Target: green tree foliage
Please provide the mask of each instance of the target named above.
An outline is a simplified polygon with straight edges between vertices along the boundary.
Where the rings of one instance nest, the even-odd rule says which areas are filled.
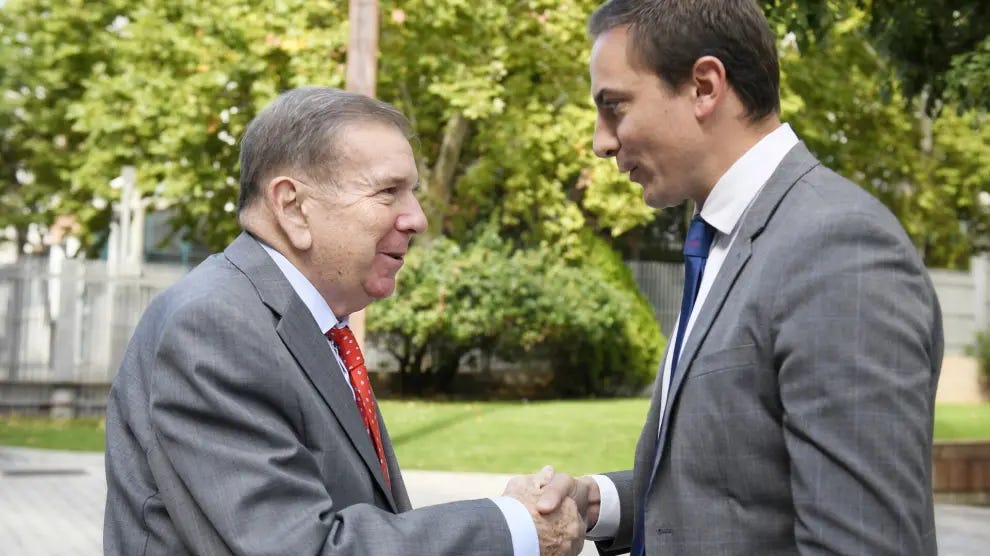
[[[47,225],[60,213],[76,213],[96,226],[106,226],[106,214],[91,205],[91,191],[72,183],[71,174],[83,158],[78,148],[86,134],[72,128],[69,111],[85,92],[89,68],[113,56],[104,29],[112,24],[115,16],[127,3],[122,1],[104,1],[93,7],[80,0],[7,0],[0,8],[0,152],[0,227],[14,226],[18,233],[19,248],[29,223]]]
[[[963,106],[974,108],[990,109],[990,36],[986,36],[973,50],[952,57],[952,66],[946,74],[946,82],[951,92],[952,98],[958,99]]]
[[[408,0],[383,3],[382,50],[379,91],[382,97],[395,102],[414,119],[421,138],[430,213],[438,231],[458,239],[470,234],[474,224],[498,213],[503,228],[531,244],[540,242],[563,243],[574,257],[581,230],[588,226],[614,236],[649,221],[655,213],[639,202],[639,188],[619,176],[610,162],[598,160],[591,150],[593,119],[586,64],[591,48],[584,35],[588,14],[598,2],[586,0],[538,0],[478,3],[465,0]]]
[[[444,237],[410,251],[395,296],[376,304],[368,329],[398,361],[400,390],[405,394],[449,392],[459,362],[468,357],[477,357],[483,370],[489,370],[492,360],[514,361],[524,366],[548,363],[552,370],[551,393],[562,396],[629,394],[643,386],[655,371],[662,349],[661,337],[648,302],[637,292],[629,270],[604,242],[585,234],[581,240],[588,253],[586,264],[568,264],[555,249],[541,247],[518,249],[499,237],[493,226],[464,247]]]
[[[347,38],[347,2],[262,1],[120,0],[7,0],[0,5],[0,210],[0,225],[52,222],[54,214],[72,213],[80,218],[89,246],[97,246],[119,193],[108,185],[125,164],[136,166],[141,195],[174,212],[179,231],[219,249],[237,232],[232,213],[236,202],[237,140],[252,117],[281,90],[304,84],[343,86]],[[567,273],[607,264],[599,237],[629,253],[664,259],[676,258],[684,211],[655,212],[642,204],[640,188],[617,173],[613,162],[596,159],[590,147],[595,115],[589,93],[585,24],[599,0],[509,0],[501,3],[460,0],[382,0],[378,94],[410,115],[416,132],[424,195],[437,245],[422,254],[449,266],[450,259],[494,257],[543,277],[555,271],[563,283],[585,284]],[[954,89],[984,100],[990,69],[983,2],[914,0],[904,3],[858,0],[763,0],[764,8],[782,41],[784,116],[826,163],[875,192],[899,216],[930,265],[964,266],[973,251],[990,248],[986,197],[990,174],[985,114],[940,93]],[[529,335],[508,336],[503,326],[494,345],[468,348],[510,356],[510,343],[528,357],[541,354]],[[372,312],[372,328],[406,331],[421,342],[436,323],[427,319],[377,324],[389,311]],[[452,346],[433,353],[429,364],[440,370],[443,352],[462,353],[467,331],[487,339],[485,329],[458,324],[445,333]],[[922,57],[926,69],[908,72],[903,64],[914,59],[911,38],[926,37],[946,55]],[[403,291],[431,291],[434,270],[408,272]],[[478,223],[495,220],[501,240],[476,240]],[[945,107],[933,120],[922,114],[916,92]],[[660,342],[659,335],[630,348],[637,354]],[[615,291],[634,294],[633,284],[614,279]],[[654,329],[627,315],[648,336]],[[465,320],[481,315],[465,304]],[[873,47],[878,44],[894,57],[891,62]],[[419,337],[404,327],[419,322]],[[494,322],[504,322],[500,312],[488,312]],[[594,375],[582,384],[605,384]]]
[[[979,367],[980,377],[985,387],[990,387],[990,330],[977,332],[975,339],[974,344],[966,347],[966,353],[976,359]]]
[[[51,222],[54,212],[77,214],[94,243],[110,218],[107,203],[119,195],[107,185],[125,164],[137,166],[141,194],[176,212],[179,229],[217,249],[237,230],[231,215],[236,195],[236,139],[252,116],[279,91],[300,84],[342,85],[347,31],[345,1],[317,5],[296,0],[257,3],[244,0],[105,2],[10,0],[0,10],[0,55],[5,60],[0,115],[4,177],[0,189],[4,223]],[[669,210],[660,217],[641,203],[639,187],[618,175],[611,162],[596,159],[589,148],[594,114],[588,93],[586,19],[598,0],[537,0],[479,3],[462,0],[389,0],[382,3],[380,95],[411,114],[420,142],[421,166],[434,232],[461,240],[470,237],[474,225],[497,213],[504,232],[528,245],[563,245],[566,258],[581,258],[579,236],[587,227],[624,245],[626,253],[651,253],[636,246],[662,235],[668,245],[678,244],[682,215]],[[873,51],[862,26],[875,24],[885,13],[906,15],[895,4],[872,2],[866,22],[846,0],[775,0],[762,3],[779,33],[792,32],[799,48],[783,60],[785,79],[792,83],[785,113],[826,161],[875,190],[917,235],[945,217],[909,222],[905,218],[939,209],[973,206],[971,187],[946,186],[961,200],[944,203],[944,191],[911,198],[942,198],[941,208],[908,201],[898,192],[913,180],[954,173],[940,166],[923,172],[907,162],[921,142],[909,97],[888,86],[896,70]],[[969,113],[935,121],[935,130],[954,128],[961,140],[934,137],[934,147],[947,146],[952,153],[931,153],[935,160],[967,160],[969,183],[984,175],[977,166],[985,143],[966,129],[982,117]],[[933,255],[932,264],[959,264],[971,245],[956,249],[955,231],[939,228],[917,243],[928,253],[955,249],[958,254]],[[944,16],[978,35],[977,8],[958,1]],[[984,48],[953,60],[972,88],[986,86],[976,72]],[[967,209],[974,217],[964,233],[981,246],[979,211]],[[908,21],[922,21],[935,6],[917,0],[920,15]],[[843,73],[848,66],[857,73],[854,87]],[[952,48],[957,51],[973,42],[967,39]],[[650,257],[670,258],[665,251]]]
[[[346,2],[315,4],[297,0],[258,2],[227,0],[207,3],[154,0],[100,3],[92,9],[76,1],[12,0],[0,11],[4,18],[2,55],[12,60],[3,82],[11,98],[3,103],[3,118],[22,112],[30,120],[7,128],[4,169],[32,166],[37,183],[51,183],[54,191],[72,192],[73,204],[64,196],[38,195],[55,210],[77,212],[86,230],[104,230],[109,213],[105,202],[118,199],[109,184],[124,164],[136,166],[141,194],[175,210],[180,230],[217,248],[236,231],[230,213],[236,200],[236,139],[257,110],[283,89],[304,84],[343,85],[347,30]],[[506,228],[530,240],[576,245],[576,236],[589,222],[604,233],[619,234],[652,218],[654,212],[637,202],[639,190],[591,152],[591,107],[585,68],[588,51],[583,29],[593,1],[481,3],[433,0],[383,2],[379,96],[402,107],[413,119],[421,143],[422,167],[434,219],[440,231],[460,238],[497,208]],[[33,206],[24,212],[39,221],[52,219]],[[18,183],[9,176],[4,180],[5,194]],[[59,169],[54,179],[42,179],[46,169]],[[52,129],[36,126],[40,119],[51,124]],[[20,146],[38,144],[29,153]],[[449,155],[441,156],[445,138]]]
[[[237,230],[231,214],[236,200],[237,139],[252,116],[279,92],[299,84],[342,85],[346,38],[346,5],[283,0],[258,3],[235,0],[207,2],[147,0],[139,2],[101,1],[8,0],[0,9],[0,54],[4,59],[0,121],[6,124],[2,143],[4,162],[2,201],[18,209],[5,213],[0,225],[52,221],[52,214],[71,213],[80,218],[90,246],[106,231],[111,203],[120,196],[109,184],[125,164],[137,167],[139,193],[176,212],[178,229],[217,248],[227,242]],[[8,175],[17,170],[34,180],[28,188]]]
[[[900,84],[908,97],[913,98],[923,91],[926,95],[926,108],[933,112],[943,98],[961,103],[964,107],[979,106],[990,109],[990,99],[986,77],[990,71],[990,4],[983,0],[861,0],[861,4],[869,5],[870,21],[870,35],[883,52],[893,61]]]
[[[833,26],[814,49],[802,51],[794,44],[785,42],[782,48],[782,119],[791,123],[804,141],[829,166],[875,193],[900,219],[929,266],[965,268],[972,253],[987,249],[990,208],[982,199],[990,195],[990,136],[982,124],[986,114],[945,109],[933,121],[920,107],[920,102],[910,103],[896,84],[891,87],[896,69],[869,44],[865,15],[853,11],[847,19]]]
[[[238,231],[233,215],[237,197],[236,166],[238,149],[236,143],[250,119],[279,92],[294,86],[313,83],[341,86],[346,29],[339,22],[346,20],[340,6],[292,1],[258,3],[229,0],[210,2],[177,2],[153,0],[130,4],[112,31],[113,60],[92,66],[83,97],[73,105],[69,115],[75,128],[86,136],[79,149],[85,156],[73,174],[74,183],[87,186],[98,196],[113,197],[107,181],[125,164],[134,165],[138,170],[137,182],[142,194],[176,210],[178,226],[188,234],[218,249]]]
[[[80,216],[89,245],[96,245],[120,193],[109,186],[125,164],[136,167],[139,194],[174,213],[180,231],[219,249],[235,234],[237,139],[256,112],[282,90],[304,84],[343,86],[347,31],[346,2],[316,3],[293,0],[250,2],[245,0],[104,2],[91,9],[76,2],[12,0],[4,6],[3,56],[17,67],[18,86],[5,89],[58,94],[58,109],[39,101],[23,110],[33,118],[51,121],[56,130],[36,129],[29,122],[7,133],[10,146],[69,132],[71,153],[53,186],[72,193],[72,202],[40,193],[52,212],[67,211]],[[554,249],[553,255],[577,266],[585,259],[586,227],[611,237],[652,219],[654,212],[639,202],[640,191],[590,151],[592,120],[586,68],[589,46],[583,34],[587,16],[596,3],[588,0],[487,2],[446,0],[383,1],[378,96],[401,107],[411,117],[418,138],[422,177],[435,233],[465,244],[476,234],[475,223],[497,218],[502,233],[523,249]],[[47,44],[87,53],[69,65],[42,48]],[[36,149],[47,158],[37,164],[18,150],[10,156],[17,164],[43,167],[55,157],[49,148]],[[25,62],[10,53],[18,40],[29,42],[33,52],[44,53]],[[507,355],[510,343],[535,350],[533,337],[502,337],[500,350]],[[438,370],[458,361],[436,351],[431,364]],[[563,267],[534,266],[531,272],[564,272]],[[463,318],[481,318],[482,314],[466,309]],[[21,113],[9,102],[3,115]],[[62,94],[62,83],[71,87],[71,94]],[[653,326],[653,345],[661,340]],[[36,218],[51,221],[51,213]]]
[[[831,31],[833,26],[856,14],[865,15],[869,42],[881,51],[894,71],[883,77],[884,88],[898,87],[909,101],[923,96],[924,108],[930,113],[938,112],[943,102],[950,102],[964,109],[979,107],[985,110],[990,107],[990,79],[990,4],[984,0],[763,0],[761,4],[780,35],[793,33],[801,51],[818,46]]]
[[[913,213],[903,214],[901,219],[914,237],[925,237],[921,248],[927,262],[949,268],[966,268],[972,253],[990,252],[990,118],[986,113],[972,110],[958,114],[951,106],[934,121],[932,128],[933,145],[929,156],[924,159],[924,176],[929,186],[918,191],[914,198]]]

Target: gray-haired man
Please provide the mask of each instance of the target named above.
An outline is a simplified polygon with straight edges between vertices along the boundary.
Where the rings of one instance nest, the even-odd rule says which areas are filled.
[[[426,218],[413,192],[418,180],[405,117],[386,103],[329,88],[303,88],[284,93],[252,122],[242,140],[239,221],[244,231],[222,254],[214,255],[153,301],[134,334],[112,388],[107,417],[107,501],[104,542],[106,554],[245,554],[502,555],[575,554],[581,547],[578,505],[565,505],[559,512],[542,514],[534,509],[539,486],[547,483],[556,490],[570,491],[574,480],[546,469],[536,476],[512,481],[504,497],[451,503],[411,511],[402,476],[367,377],[360,351],[347,327],[347,315],[392,292],[412,236],[426,229]]]

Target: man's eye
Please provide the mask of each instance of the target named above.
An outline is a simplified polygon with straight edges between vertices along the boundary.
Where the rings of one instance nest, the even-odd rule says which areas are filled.
[[[603,102],[601,106],[602,110],[609,113],[614,115],[618,113],[619,109],[620,102],[613,100],[609,100]]]

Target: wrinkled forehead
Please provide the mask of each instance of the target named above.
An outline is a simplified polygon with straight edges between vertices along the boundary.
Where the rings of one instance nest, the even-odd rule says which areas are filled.
[[[337,162],[342,172],[349,172],[372,176],[377,180],[388,181],[416,181],[419,176],[411,143],[402,130],[387,124],[372,122],[370,123],[357,123],[348,125],[338,137],[336,148],[337,154]]]

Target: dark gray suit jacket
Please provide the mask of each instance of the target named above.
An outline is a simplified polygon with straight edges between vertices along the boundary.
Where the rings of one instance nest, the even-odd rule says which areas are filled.
[[[263,248],[244,233],[221,254],[214,255],[153,301],[134,333],[112,387],[108,406],[106,463],[108,488],[103,546],[106,555],[316,555],[512,554],[510,533],[500,510],[491,500],[466,501],[412,510],[387,432],[383,438],[392,484],[387,488],[373,448],[344,377],[310,312]]]
[[[784,159],[739,223],[740,230],[684,345],[659,437],[661,459],[645,505],[646,554],[752,555],[801,554],[912,555],[936,553],[931,480],[931,454],[934,401],[943,348],[941,317],[935,293],[922,262],[896,218],[872,196],[825,168],[799,143]],[[628,552],[634,520],[649,479],[658,440],[659,380],[630,471],[610,474],[621,495],[621,529],[614,542],[598,544],[604,554]]]

